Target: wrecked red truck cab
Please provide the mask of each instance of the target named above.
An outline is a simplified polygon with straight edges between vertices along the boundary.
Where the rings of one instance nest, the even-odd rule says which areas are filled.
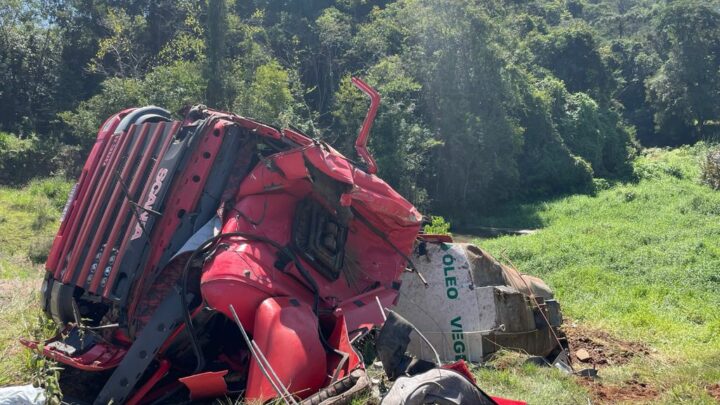
[[[40,347],[45,355],[86,374],[104,375],[103,383],[87,397],[96,403],[157,403],[180,399],[199,399],[244,392],[244,399],[266,401],[277,397],[292,402],[314,395],[342,381],[357,382],[352,372],[364,366],[351,341],[384,321],[379,304],[390,307],[397,301],[400,275],[404,270],[423,218],[415,207],[374,174],[376,165],[364,147],[380,97],[359,79],[354,82],[371,97],[371,108],[356,145],[363,162],[355,163],[325,143],[291,129],[279,129],[251,119],[198,106],[188,110],[182,122],[173,120],[168,112],[158,107],[127,109],[111,117],[102,126],[79,179],[70,196],[46,265],[47,272],[43,285],[43,309],[63,329],[56,338],[43,343],[24,341],[27,346]]]

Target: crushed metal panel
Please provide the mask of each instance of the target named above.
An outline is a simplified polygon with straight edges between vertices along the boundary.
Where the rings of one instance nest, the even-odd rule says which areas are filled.
[[[475,362],[482,362],[483,354],[482,342],[483,338],[481,331],[492,329],[495,316],[495,312],[491,294],[477,294],[472,278],[468,258],[459,244],[428,244],[425,255],[419,256],[415,254],[412,259],[429,284],[427,288],[415,274],[403,273],[399,300],[395,310],[418,328],[436,348],[442,360],[451,361],[462,359]],[[424,360],[433,361],[433,352],[419,339],[413,338],[408,348],[409,352]]]
[[[530,290],[523,284],[528,282],[553,326],[559,326],[562,320],[557,302],[553,300],[545,301],[544,297],[552,298],[552,292],[542,280],[529,276],[522,275],[499,263],[487,253],[472,245],[462,244],[421,242],[425,245],[414,253],[413,262],[430,284],[427,288],[412,272],[403,275],[399,301],[395,310],[418,328],[428,339],[438,352],[443,361],[453,361],[461,359],[481,363],[485,357],[503,347],[520,350],[537,355],[547,355],[556,347],[557,343],[531,298],[527,294]],[[414,333],[407,350],[422,360],[433,361],[433,351]]]

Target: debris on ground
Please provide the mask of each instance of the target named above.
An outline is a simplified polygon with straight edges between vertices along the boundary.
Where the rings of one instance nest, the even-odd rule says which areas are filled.
[[[537,277],[521,274],[514,268],[501,264],[487,252],[472,244],[453,243],[448,237],[437,241],[428,235],[416,247],[411,259],[428,284],[408,273],[403,275],[399,301],[395,310],[418,328],[421,332],[438,351],[442,361],[453,361],[457,359],[480,362],[496,351],[505,348],[521,351],[533,355],[554,357],[566,344],[559,329],[563,320],[559,305],[549,287]],[[431,352],[418,334],[414,334],[408,350],[420,359],[434,361],[435,353]]]
[[[583,362],[587,362],[591,360],[591,357],[589,353],[586,349],[582,348],[580,349],[575,351],[575,356],[579,361]]]
[[[469,380],[458,372],[439,368],[436,368],[411,377],[401,377],[397,379],[388,393],[382,400],[381,405],[421,405],[430,403],[443,405],[448,404],[465,404],[492,405],[496,403]]]
[[[599,329],[576,325],[571,322],[566,322],[563,328],[569,347],[573,349],[571,360],[574,362],[587,362],[599,367],[611,365],[621,365],[627,363],[634,357],[651,355],[652,351],[648,346],[642,343],[623,340]],[[578,355],[579,352],[582,356],[586,353],[590,356],[585,360]]]
[[[35,387],[32,385],[25,385],[21,386],[4,387],[0,388],[0,405],[44,405],[46,400],[45,395],[45,391],[41,388]]]
[[[463,359],[448,363],[442,365],[436,350],[428,340],[424,341],[436,355],[437,363],[414,358],[406,353],[410,340],[409,336],[412,331],[418,332],[416,327],[392,310],[387,310],[387,318],[379,332],[376,344],[376,349],[387,378],[393,382],[388,392],[383,396],[381,405],[421,405],[430,403],[444,405],[466,404],[489,405],[497,404],[506,405],[525,405],[525,402],[489,396],[478,387],[474,377]]]

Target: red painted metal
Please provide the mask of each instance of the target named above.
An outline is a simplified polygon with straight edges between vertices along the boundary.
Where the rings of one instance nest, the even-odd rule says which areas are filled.
[[[68,253],[74,245],[84,215],[98,182],[102,176],[100,168],[100,161],[107,154],[110,144],[109,139],[124,116],[134,109],[129,109],[121,112],[108,119],[104,124],[98,134],[96,142],[84,167],[79,180],[74,201],[70,202],[67,213],[53,244],[46,266],[47,270],[54,273],[54,279],[62,278],[61,272],[65,266]]]
[[[139,404],[150,391],[161,379],[165,377],[170,369],[171,365],[170,361],[164,360],[160,360],[158,367],[151,377],[144,383],[126,403],[128,405],[134,405]]]
[[[20,339],[20,343],[33,350],[38,350],[41,346],[43,355],[61,363],[81,370],[93,372],[107,370],[116,367],[126,354],[127,350],[121,346],[105,343],[101,343],[95,344],[92,348],[81,355],[77,356],[71,356],[48,345],[57,341],[62,341],[61,337],[57,337],[41,343],[25,339]]]
[[[334,323],[334,327],[331,334],[327,339],[328,344],[332,347],[337,349],[341,353],[349,354],[343,365],[343,358],[336,353],[328,353],[328,365],[327,363],[328,372],[334,372],[340,367],[336,379],[341,379],[349,375],[354,370],[362,366],[362,360],[355,354],[349,338],[347,324],[342,310],[336,310],[331,319]]]
[[[178,213],[183,212],[192,212],[202,194],[203,187],[212,167],[213,159],[218,153],[222,144],[225,135],[227,122],[218,120],[209,128],[200,141],[200,145],[189,158],[186,170],[178,176],[169,193],[172,198],[165,204],[164,211],[168,215],[163,215],[156,225],[156,229],[152,234],[150,245],[158,247],[153,250],[145,267],[146,271],[139,278],[135,287],[136,294],[130,305],[128,311],[130,318],[134,316],[140,299],[146,295],[148,284],[152,282],[158,271],[157,265],[166,247],[170,241],[182,218]],[[106,296],[109,291],[111,283],[107,283]]]
[[[318,391],[326,382],[326,353],[321,343],[318,333],[318,319],[308,304],[288,297],[264,299],[257,310],[254,326],[254,340],[281,382],[293,396],[304,398]],[[264,402],[277,396],[272,384],[261,371],[254,359],[250,361],[245,400],[251,402],[255,401]]]
[[[90,283],[86,282],[92,264],[101,245],[104,240],[105,233],[112,219],[117,225],[117,218],[114,217],[114,209],[120,201],[127,199],[122,196],[123,187],[117,183],[128,177],[132,169],[135,169],[134,162],[144,145],[145,139],[148,133],[149,127],[146,125],[140,128],[135,140],[129,137],[136,131],[134,126],[129,129],[126,142],[134,142],[126,158],[121,173],[118,167],[114,169],[119,172],[118,179],[108,175],[108,178],[113,178],[115,184],[111,195],[103,209],[99,225],[94,230],[95,234],[85,259],[82,265],[80,275],[78,279],[78,284],[82,285],[91,284],[96,287],[90,287],[91,291],[95,290],[102,279],[104,267],[97,266]],[[109,254],[112,250],[113,244],[108,243],[102,255]],[[120,151],[118,155],[123,154]]]
[[[202,399],[213,398],[223,395],[228,392],[228,388],[224,378],[228,374],[228,370],[222,370],[224,371],[202,373],[180,378],[179,381],[185,385],[190,392],[190,397],[193,401]]]
[[[97,267],[101,272],[107,265],[114,246],[116,245],[120,236],[122,226],[124,225],[131,214],[130,209],[130,199],[126,197],[122,199],[122,204],[109,235],[106,245],[108,247],[104,250]],[[130,196],[135,195],[139,186],[143,180],[142,175],[146,170],[148,165],[152,159],[152,152],[157,146],[164,126],[158,125],[156,129],[151,136],[147,148],[147,152],[140,161],[137,167],[136,173],[128,187],[128,192]],[[93,280],[89,290],[95,293],[99,293],[98,288],[103,277],[95,277]],[[146,125],[144,131],[148,130]],[[121,178],[125,179],[126,175]]]
[[[352,77],[351,82],[367,95],[371,101],[367,114],[363,122],[358,138],[356,139],[355,146],[357,153],[360,155],[367,165],[367,172],[371,174],[377,173],[377,166],[374,159],[367,150],[367,144],[370,130],[374,121],[380,102],[380,95],[376,90],[360,79],[356,77]]]
[[[287,138],[299,145],[306,146],[312,144],[312,140],[311,140],[304,135],[294,130],[288,128],[282,129],[282,134]]]
[[[109,297],[118,272],[120,261],[116,260],[106,282],[106,286],[103,292],[103,297]],[[125,236],[118,250],[118,257],[123,257],[130,241],[128,234],[131,233],[137,223],[137,219],[132,217]],[[165,154],[173,140],[173,136],[168,136],[162,145],[158,156],[162,156]],[[140,201],[144,201],[152,186],[153,181],[146,181],[145,186],[141,195]],[[151,179],[155,177],[161,162],[161,158],[157,158],[150,172],[152,174],[147,178]],[[171,131],[175,133],[179,127],[179,123],[173,123]]]
[[[523,401],[515,400],[499,397],[491,396],[492,400],[498,405],[527,405],[527,402]]]
[[[85,217],[77,241],[80,242],[80,246],[75,246],[67,267],[67,270],[62,279],[63,283],[68,283],[76,279],[82,286],[87,276],[87,271],[81,271],[79,276],[75,270],[81,259],[83,251],[82,247],[88,240],[91,232],[94,232],[95,223],[105,201],[104,197],[110,190],[111,184],[115,183],[115,178],[112,173],[116,166],[128,143],[129,137],[122,134],[118,134],[113,136],[112,144],[101,167],[104,166],[104,175],[96,191],[95,196]],[[88,255],[94,255],[95,252],[88,251]]]

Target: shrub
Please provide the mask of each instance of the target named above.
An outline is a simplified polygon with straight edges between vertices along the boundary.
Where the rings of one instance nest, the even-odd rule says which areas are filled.
[[[445,220],[442,216],[430,216],[431,223],[424,226],[424,231],[426,234],[443,235],[450,235],[450,228],[451,224]]]
[[[0,132],[0,184],[18,185],[23,183],[32,178],[42,174],[47,174],[49,159],[37,138],[33,136],[22,139],[12,134]]]
[[[703,182],[711,187],[715,190],[720,190],[720,148],[716,148],[709,151],[706,156],[704,163],[702,166],[702,178]]]
[[[180,61],[170,65],[156,67],[142,79],[132,78],[111,78],[104,81],[100,93],[87,100],[81,102],[75,111],[64,111],[58,115],[69,130],[68,138],[88,149],[93,143],[99,127],[108,118],[113,114],[126,108],[155,104],[171,111],[175,112],[185,105],[199,103],[204,100],[205,80],[202,76],[200,67],[197,63]]]
[[[24,184],[33,178],[52,176],[76,176],[80,161],[79,147],[65,145],[53,139],[41,140],[34,136],[21,138],[9,133],[0,132],[0,184],[17,186]]]
[[[41,264],[46,262],[53,242],[53,238],[43,238],[30,245],[27,254],[32,263],[37,264]]]
[[[52,223],[56,220],[57,216],[48,200],[38,200],[32,207],[35,214],[35,218],[31,226],[34,231],[39,231],[43,229],[47,226]]]

